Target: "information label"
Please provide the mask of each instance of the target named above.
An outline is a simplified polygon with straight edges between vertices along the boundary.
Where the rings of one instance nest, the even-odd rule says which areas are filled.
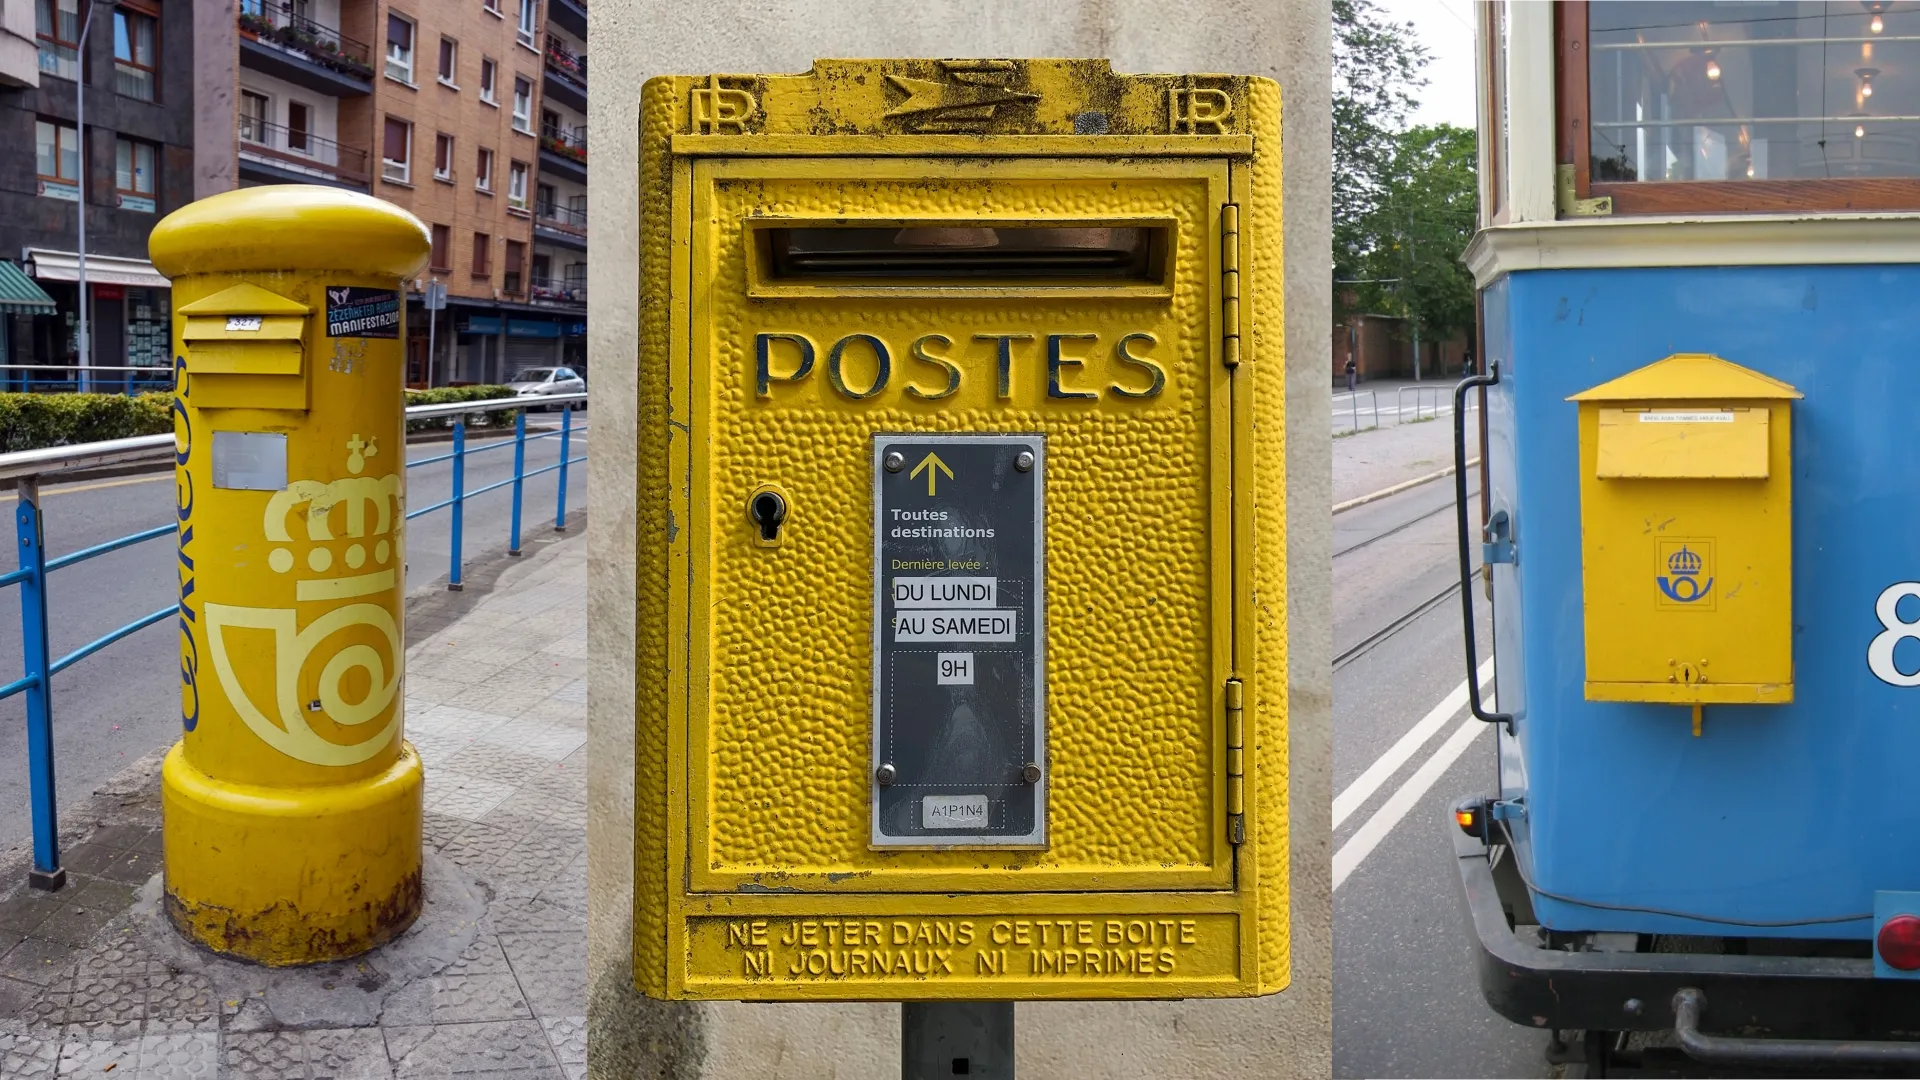
[[[872,846],[879,847],[1045,846],[1046,767],[1044,725],[1044,436],[1043,435],[879,435],[874,439],[874,616]]]
[[[398,338],[402,310],[398,291],[353,286],[327,286],[325,316],[328,337]]]

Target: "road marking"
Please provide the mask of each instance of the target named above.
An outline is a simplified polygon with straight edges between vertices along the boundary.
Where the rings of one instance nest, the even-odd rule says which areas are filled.
[[[1333,800],[1332,828],[1338,829],[1345,819],[1371,799],[1378,789],[1402,767],[1407,760],[1467,704],[1468,686],[1464,680]],[[1490,657],[1478,668],[1481,687],[1486,688],[1492,677],[1493,661]]]
[[[1432,787],[1490,724],[1469,715],[1440,747],[1335,854],[1332,861],[1332,886],[1335,891],[1424,797]]]
[[[1451,475],[1455,472],[1454,467],[1450,466],[1439,471],[1396,484],[1377,491],[1335,504],[1331,512],[1336,515],[1345,511]],[[1475,457],[1466,462],[1469,468],[1479,464],[1481,458]]]

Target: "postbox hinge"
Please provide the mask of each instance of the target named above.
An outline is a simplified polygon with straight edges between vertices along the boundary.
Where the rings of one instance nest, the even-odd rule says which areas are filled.
[[[1239,240],[1239,205],[1227,202],[1221,209],[1221,237],[1222,355],[1224,365],[1229,368],[1237,367],[1241,359],[1241,342]]]
[[[1226,776],[1227,825],[1229,841],[1237,846],[1245,842],[1244,803],[1244,732],[1243,683],[1236,677],[1225,682],[1226,754],[1227,765]]]
[[[1575,166],[1570,164],[1557,165],[1555,176],[1556,188],[1556,208],[1560,216],[1567,217],[1598,216],[1610,216],[1613,211],[1611,197],[1579,198],[1577,192]]]

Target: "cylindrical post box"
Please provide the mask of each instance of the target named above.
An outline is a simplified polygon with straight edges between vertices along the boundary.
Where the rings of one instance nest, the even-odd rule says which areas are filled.
[[[419,271],[431,250],[427,228],[398,206],[324,186],[274,186],[229,192],[192,203],[159,222],[150,239],[151,260],[173,283],[182,738],[164,759],[163,786],[166,908],[180,931],[217,952],[271,965],[312,963],[355,955],[391,939],[411,924],[421,906],[422,766],[402,735],[405,444],[403,403],[404,279]]]

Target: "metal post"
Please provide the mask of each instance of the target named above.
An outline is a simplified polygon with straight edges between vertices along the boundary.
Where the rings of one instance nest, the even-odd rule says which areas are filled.
[[[50,657],[46,595],[46,558],[37,477],[17,479],[16,529],[19,567],[28,574],[20,583],[24,676],[33,681],[25,690],[33,861],[29,876],[30,887],[53,892],[65,885],[65,870],[60,864],[57,836],[57,813],[51,721]]]
[[[560,437],[560,461],[558,471],[558,489],[555,531],[563,533],[566,529],[565,521],[567,500],[568,464],[570,456],[571,419],[573,410],[573,404],[569,403],[563,407],[562,431]]]
[[[902,1003],[901,1080],[948,1080],[956,1076],[1010,1080],[1015,1076],[1015,1008],[1013,1002],[981,1002],[933,1001]]]
[[[523,408],[516,412],[515,436],[514,478],[512,489],[511,524],[509,556],[521,556],[521,533],[523,488],[525,468],[526,422],[527,409]]]
[[[79,198],[77,206],[78,234],[77,238],[78,346],[79,375],[78,389],[84,392],[90,388],[90,378],[87,370],[91,363],[89,332],[90,306],[86,270],[86,238],[87,170],[85,108],[85,88],[87,84],[86,46],[95,5],[91,0],[87,0],[87,10],[77,42],[76,101],[76,116]]]
[[[457,417],[454,422],[453,435],[451,524],[451,558],[448,586],[448,591],[462,591],[461,564],[464,488],[464,417]]]
[[[430,308],[426,308],[426,313],[429,323],[429,346],[426,361],[425,380],[425,388],[429,389],[433,388],[433,374],[438,313]]]

